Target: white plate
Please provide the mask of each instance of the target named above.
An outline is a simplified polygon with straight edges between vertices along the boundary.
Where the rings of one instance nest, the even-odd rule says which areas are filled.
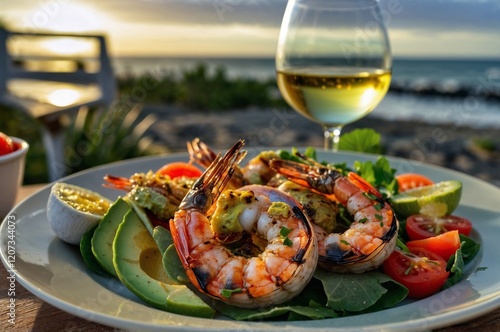
[[[151,308],[131,293],[116,279],[96,275],[85,266],[77,248],[66,244],[55,237],[48,224],[46,213],[46,203],[49,195],[50,185],[44,188],[15,207],[0,226],[0,244],[2,261],[7,268],[9,224],[15,232],[15,260],[16,280],[28,290],[46,302],[73,315],[109,326],[130,330],[201,331],[255,330],[268,331],[302,331],[306,329],[314,331],[327,330],[331,331],[350,329],[358,331],[393,330],[426,330],[459,323],[481,315],[500,307],[500,262],[496,256],[500,249],[500,189],[467,175],[437,167],[392,158],[388,158],[393,166],[402,172],[413,171],[427,175],[436,181],[457,179],[463,182],[464,189],[462,201],[455,213],[473,220],[475,230],[471,235],[482,244],[482,251],[469,267],[466,278],[447,290],[419,301],[407,301],[396,307],[379,312],[349,317],[324,320],[293,322],[239,322],[221,318],[210,320],[173,314]],[[135,172],[144,172],[157,169],[167,162],[187,160],[187,154],[175,154],[165,157],[143,158],[111,164],[82,172],[63,179],[62,181],[91,189],[113,199],[122,193],[101,187],[103,175],[110,174],[127,177]],[[334,162],[346,162],[350,167],[354,160],[373,160],[375,156],[345,153],[333,154],[319,151],[319,159]],[[487,269],[475,272],[477,267],[487,267]],[[16,223],[8,223],[9,218]]]

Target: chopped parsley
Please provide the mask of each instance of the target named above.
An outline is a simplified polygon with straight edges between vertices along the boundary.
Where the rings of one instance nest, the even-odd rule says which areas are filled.
[[[283,244],[290,247],[293,246],[293,242],[288,238],[288,236],[292,231],[293,230],[283,226],[280,230],[280,234],[283,238],[284,236],[284,240]]]
[[[234,289],[222,289],[220,293],[221,293],[222,296],[229,299],[233,293],[238,293],[242,292],[242,288],[238,288]]]

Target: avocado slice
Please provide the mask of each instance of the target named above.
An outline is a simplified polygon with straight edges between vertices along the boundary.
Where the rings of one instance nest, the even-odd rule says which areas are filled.
[[[91,245],[92,251],[96,259],[106,272],[112,276],[117,277],[113,264],[113,242],[117,230],[124,217],[132,208],[121,198],[118,198],[110,207],[108,211],[104,216],[95,231],[91,241]]]
[[[92,251],[91,241],[95,230],[98,226],[97,225],[91,229],[84,234],[80,242],[80,251],[84,261],[89,268],[95,272],[102,275],[106,275],[107,273],[101,266],[95,257]]]
[[[132,292],[147,303],[156,308],[174,313],[207,318],[211,318],[215,315],[215,311],[198,297],[191,289],[184,285],[175,285],[176,281],[172,280],[166,274],[162,262],[162,256],[154,239],[134,211],[129,211],[118,228],[113,245],[113,260],[115,269],[121,282]]]

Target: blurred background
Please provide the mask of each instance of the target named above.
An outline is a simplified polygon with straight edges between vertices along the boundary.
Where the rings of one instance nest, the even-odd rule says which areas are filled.
[[[0,132],[27,139],[31,146],[26,167],[25,184],[49,181],[49,167],[46,161],[46,142],[42,138],[44,131],[55,132],[55,126],[64,130],[56,139],[63,158],[63,175],[101,164],[144,155],[183,151],[186,140],[199,136],[215,147],[223,147],[238,136],[258,137],[258,128],[269,125],[270,114],[286,114],[289,110],[276,88],[274,55],[286,0],[125,0],[121,1],[61,0],[18,0],[0,2],[0,26],[7,31],[26,32],[34,35],[8,35],[4,52],[8,53],[13,65],[24,69],[47,72],[85,72],[111,76],[116,90],[108,93],[114,97],[104,108],[90,105],[70,112],[58,112],[86,98],[90,100],[102,80],[83,89],[59,84],[50,87],[43,81],[13,80],[4,84],[3,89],[30,101],[25,108],[7,102],[0,105]],[[374,127],[384,138],[384,153],[425,161],[457,169],[498,184],[497,168],[500,164],[500,37],[500,0],[381,0],[380,4],[389,33],[394,58],[393,77],[388,95],[372,114],[355,125]],[[259,141],[260,145],[321,146],[317,125],[288,115],[287,130]],[[94,38],[73,38],[79,34],[104,36],[111,71],[103,74],[102,47]],[[33,110],[44,104],[55,106],[57,118],[48,119],[47,115],[36,115]],[[57,33],[65,36],[35,36],[40,32]],[[193,114],[188,122],[186,112]]]

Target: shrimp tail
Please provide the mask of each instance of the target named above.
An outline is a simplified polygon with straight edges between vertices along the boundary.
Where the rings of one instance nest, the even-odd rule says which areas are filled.
[[[190,156],[190,160],[196,163],[204,168],[209,166],[217,157],[217,154],[210,149],[207,144],[203,142],[198,138],[196,138],[191,141],[187,141],[187,149]]]
[[[130,180],[130,179],[123,177],[111,175],[108,174],[104,176],[104,181],[106,182],[103,184],[103,188],[104,187],[112,189],[117,189],[121,190],[130,191],[132,188],[132,184]]]
[[[219,196],[226,186],[234,172],[235,166],[239,164],[246,154],[246,151],[240,151],[244,144],[244,140],[239,140],[235,145],[228,150],[222,158],[218,154],[210,165],[194,184],[192,188],[188,193],[180,204],[179,208],[185,210],[193,208],[205,212],[209,209]]]
[[[274,159],[270,161],[270,167],[294,182],[303,186],[314,189],[326,194],[332,194],[334,185],[336,179],[343,175],[337,170],[324,167],[314,166],[292,161],[280,159]]]

